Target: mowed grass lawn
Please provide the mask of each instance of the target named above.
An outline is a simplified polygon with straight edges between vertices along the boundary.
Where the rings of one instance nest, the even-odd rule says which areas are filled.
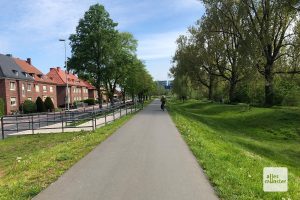
[[[49,134],[33,135],[29,136],[13,137],[0,141],[0,199],[15,200],[30,199],[39,193],[43,189],[53,182],[68,169],[113,133],[127,121],[131,118],[132,115],[128,115],[104,127],[102,127],[93,132],[92,132]]]
[[[286,200],[291,199],[296,200],[300,199],[300,108],[249,108],[244,105],[225,105],[191,100],[185,103],[177,101],[172,101],[168,103],[169,111],[180,132],[206,173],[220,198],[229,200],[236,199],[275,199]],[[278,193],[265,193],[263,190],[263,167],[277,167],[275,166],[288,167],[289,172],[288,177],[288,192]]]

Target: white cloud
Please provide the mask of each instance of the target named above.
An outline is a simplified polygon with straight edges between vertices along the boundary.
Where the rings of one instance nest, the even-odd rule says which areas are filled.
[[[173,55],[176,49],[176,41],[180,34],[182,34],[186,31],[175,31],[162,33],[154,34],[143,35],[141,38],[138,38],[139,42],[138,51],[138,55],[141,59],[148,60],[158,59],[165,58],[171,58]]]
[[[49,66],[61,65],[63,58],[63,52],[62,43],[57,42],[59,38],[68,38],[70,34],[74,32],[79,20],[88,9],[90,5],[97,3],[103,4],[114,20],[119,23],[119,28],[123,31],[133,32],[139,41],[138,56],[150,63],[150,67],[166,65],[173,55],[176,48],[175,42],[181,32],[182,34],[187,26],[182,24],[182,20],[186,22],[185,16],[190,16],[190,13],[201,13],[202,6],[200,2],[196,0],[151,0],[153,1],[123,0],[24,0],[20,1],[0,0],[3,4],[0,8],[1,16],[0,25],[2,29],[0,33],[0,53],[11,53],[18,57],[24,58],[31,57],[36,61],[36,65],[44,71],[48,71]],[[183,18],[179,24],[173,25],[173,21],[178,13]],[[158,29],[165,24],[172,24],[169,32]],[[145,29],[151,31],[151,34],[145,33]],[[153,22],[159,22],[158,26],[153,25]],[[156,71],[155,74],[159,74],[162,71]],[[159,20],[164,20],[160,24]]]

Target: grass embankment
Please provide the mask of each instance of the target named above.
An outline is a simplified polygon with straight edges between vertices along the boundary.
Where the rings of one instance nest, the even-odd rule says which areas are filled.
[[[224,105],[201,102],[194,100],[184,103],[174,101],[169,103],[170,113],[180,132],[194,154],[205,171],[219,196],[223,199],[279,199],[283,200],[292,199],[300,199],[300,108],[252,108],[242,105]],[[275,166],[288,167],[289,172],[288,183],[289,191],[284,193],[267,193],[263,192],[263,167],[277,167]]]
[[[19,199],[29,199],[38,194],[43,189],[53,182],[74,164],[98,145],[113,133],[127,121],[131,118],[132,115],[128,115],[104,127],[102,127],[93,132],[50,134],[45,134],[28,136],[12,137],[0,142],[0,199]]]

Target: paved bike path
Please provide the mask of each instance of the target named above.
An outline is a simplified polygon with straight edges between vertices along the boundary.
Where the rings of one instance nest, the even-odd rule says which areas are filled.
[[[181,137],[174,124],[171,120],[167,112],[161,111],[159,101],[156,100],[133,118],[115,133],[76,164],[56,181],[34,198],[38,200],[95,200],[93,199],[114,200],[201,200],[212,200],[217,198],[213,190],[194,157]]]

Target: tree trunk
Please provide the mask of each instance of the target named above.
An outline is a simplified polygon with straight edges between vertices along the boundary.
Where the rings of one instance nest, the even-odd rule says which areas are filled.
[[[236,83],[235,81],[231,81],[230,83],[229,94],[229,99],[230,103],[232,103],[236,102]]]
[[[214,84],[214,75],[211,75],[210,73],[209,78],[209,83],[207,89],[208,87],[208,98],[209,100],[213,100],[213,96]]]
[[[124,105],[126,102],[126,95],[125,88],[122,92],[122,99]]]
[[[271,68],[272,70],[272,64],[268,64],[265,68],[264,72],[265,82],[265,106],[267,106],[269,107],[274,105],[274,96],[273,79],[273,74]]]
[[[97,91],[99,104],[99,107],[101,110],[102,106],[102,102],[103,98],[102,97],[102,93],[100,87],[97,87]]]
[[[114,104],[114,95],[110,93],[109,96],[110,102],[112,107]]]

